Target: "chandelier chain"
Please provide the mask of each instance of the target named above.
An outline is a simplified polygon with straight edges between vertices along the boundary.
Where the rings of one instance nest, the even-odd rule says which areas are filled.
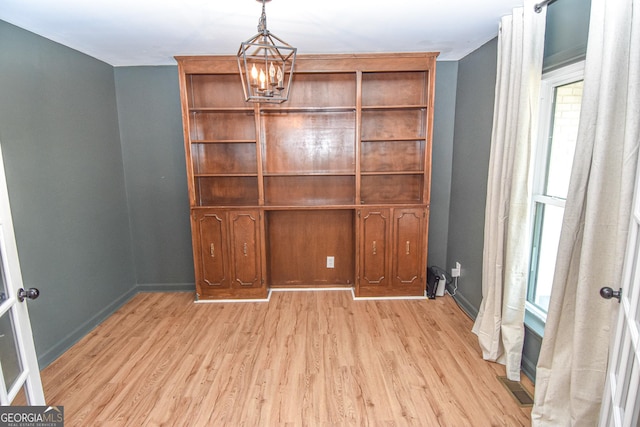
[[[257,29],[258,29],[258,32],[264,35],[268,35],[266,16],[265,5],[265,0],[262,0],[262,13],[260,18],[259,21]]]

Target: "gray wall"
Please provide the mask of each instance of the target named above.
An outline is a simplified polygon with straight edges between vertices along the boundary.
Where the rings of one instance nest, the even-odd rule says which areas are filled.
[[[563,0],[550,4],[548,8],[546,27],[545,31],[544,58],[543,68],[546,71],[584,59],[586,52],[591,0]]]
[[[177,66],[159,67],[115,67],[115,79],[123,158],[136,272],[136,281],[139,289],[156,290],[194,290],[194,275],[189,214],[189,208]]]
[[[481,289],[484,216],[486,196],[486,188],[493,116],[493,104],[496,76],[497,40],[496,38],[459,61],[454,132],[453,157],[449,219],[449,236],[447,252],[447,267],[448,271],[455,266],[456,261],[461,263],[462,268],[458,283],[456,298],[467,312],[475,318],[482,298]]]
[[[41,366],[49,363],[130,297],[135,282],[130,243],[130,234],[112,67],[104,63],[0,21],[0,142],[2,146],[17,243],[25,285],[40,288],[41,298],[29,302],[36,348]]]
[[[454,266],[456,261],[461,262],[462,268],[456,299],[472,317],[476,317],[482,298],[481,280],[482,274],[482,254],[484,238],[484,212],[486,200],[486,190],[496,77],[497,43],[495,39],[461,60],[459,64],[454,137],[451,194],[447,256],[447,269]],[[548,6],[544,65],[546,71],[585,58],[590,8],[590,0],[562,0]],[[534,378],[541,340],[533,331],[526,329],[523,353],[523,369],[528,376]]]
[[[458,61],[443,61],[437,63],[434,114],[434,123],[432,147],[432,173],[428,244],[428,266],[434,265],[445,268],[447,259],[447,246],[449,226],[449,212],[452,171],[454,127],[455,119],[456,93],[458,74]]]

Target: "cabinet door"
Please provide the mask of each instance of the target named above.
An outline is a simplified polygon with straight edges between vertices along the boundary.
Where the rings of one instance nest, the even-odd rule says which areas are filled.
[[[208,211],[203,213],[199,212],[195,214],[195,224],[197,232],[196,253],[196,280],[198,293],[202,295],[212,288],[228,288],[230,284],[228,273],[228,267],[227,252],[225,244],[226,240],[226,221],[224,212],[214,212]]]
[[[426,210],[421,208],[413,209],[395,209],[393,217],[392,286],[396,289],[403,289],[416,288],[419,294],[419,289],[424,287],[424,274],[423,270],[426,270],[425,259],[425,250],[424,246],[425,238],[424,233]]]
[[[233,288],[257,288],[261,287],[262,283],[260,247],[260,228],[259,213],[256,211],[229,211],[230,241],[232,260],[231,264]]]
[[[384,287],[389,286],[389,276],[388,272],[389,262],[389,233],[391,227],[389,209],[362,209],[359,213],[359,246],[360,250],[359,269],[359,282],[360,286],[369,287],[367,286]]]

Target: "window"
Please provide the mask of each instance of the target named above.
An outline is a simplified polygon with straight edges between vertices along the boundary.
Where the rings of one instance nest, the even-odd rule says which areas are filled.
[[[558,246],[577,135],[582,97],[583,74],[584,62],[543,74],[541,89],[540,124],[533,168],[533,184],[531,204],[533,221],[530,257],[530,266],[526,306],[527,310],[526,323],[542,335],[550,298]]]

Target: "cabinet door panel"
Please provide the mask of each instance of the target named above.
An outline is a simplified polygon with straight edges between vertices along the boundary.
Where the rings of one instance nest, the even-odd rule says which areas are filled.
[[[393,284],[400,287],[421,284],[423,275],[422,270],[427,268],[422,265],[423,254],[424,224],[425,222],[423,209],[397,209],[394,213],[394,248],[393,252],[394,256],[393,269]]]
[[[233,283],[233,287],[261,287],[259,218],[257,211],[251,211],[249,212],[230,212],[230,216],[229,221],[231,234],[230,238],[232,255]]]
[[[224,245],[226,233],[224,214],[212,213],[206,213],[198,216],[197,221],[199,244],[198,262],[199,266],[196,270],[199,274],[198,281],[198,285],[205,288],[207,287],[224,288],[230,285],[228,276],[227,265],[227,252]]]
[[[390,225],[389,210],[386,209],[361,210],[360,229],[360,284],[363,286],[373,285],[378,286],[386,286],[389,284],[388,269],[388,245]]]

